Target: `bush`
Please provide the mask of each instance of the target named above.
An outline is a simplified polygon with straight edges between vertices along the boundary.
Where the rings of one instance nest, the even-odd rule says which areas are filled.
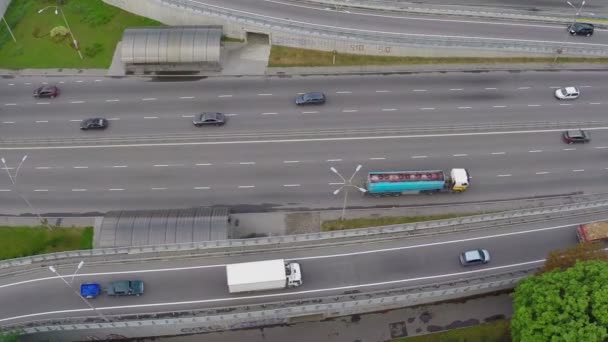
[[[95,44],[85,47],[84,52],[85,56],[92,58],[96,56],[98,54],[104,50],[103,45],[99,43],[93,43]]]
[[[50,34],[53,41],[58,43],[64,40],[70,32],[66,27],[62,26],[57,26],[52,29],[51,28]]]

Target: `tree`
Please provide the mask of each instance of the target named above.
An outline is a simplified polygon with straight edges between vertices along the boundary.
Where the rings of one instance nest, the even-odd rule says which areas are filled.
[[[601,260],[579,261],[572,267],[562,270],[558,268],[550,272],[527,278],[518,284],[514,294],[514,315],[511,323],[512,331],[513,342],[542,342],[546,341],[559,342],[576,342],[580,341],[591,342],[604,342],[608,337],[608,271],[608,262]]]

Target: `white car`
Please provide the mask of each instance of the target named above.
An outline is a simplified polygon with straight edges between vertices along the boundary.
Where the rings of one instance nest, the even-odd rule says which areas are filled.
[[[562,100],[575,99],[579,97],[580,93],[579,89],[575,87],[563,87],[565,88],[560,88],[555,91],[555,97],[558,99]]]

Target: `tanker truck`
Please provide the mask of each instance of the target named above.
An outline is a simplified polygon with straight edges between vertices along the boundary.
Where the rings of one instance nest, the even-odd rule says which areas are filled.
[[[364,186],[366,190],[365,194],[376,197],[385,196],[396,196],[408,194],[428,194],[444,192],[450,193],[458,193],[466,191],[470,184],[471,177],[467,169],[461,168],[453,168],[448,175],[441,170],[407,171],[391,171],[369,172]]]

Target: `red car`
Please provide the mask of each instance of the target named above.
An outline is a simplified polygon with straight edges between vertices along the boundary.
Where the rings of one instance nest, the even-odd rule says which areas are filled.
[[[578,143],[589,143],[590,141],[590,136],[588,132],[584,130],[569,130],[564,132],[563,131],[562,137],[565,143],[569,144]]]
[[[58,96],[60,92],[58,87],[57,86],[49,85],[43,85],[35,90],[33,94],[34,98],[54,98]]]

